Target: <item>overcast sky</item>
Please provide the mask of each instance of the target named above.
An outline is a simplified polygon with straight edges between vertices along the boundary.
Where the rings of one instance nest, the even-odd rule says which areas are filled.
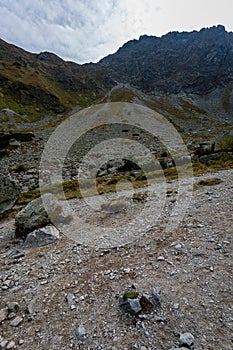
[[[5,40],[32,52],[50,51],[55,53],[64,59],[74,61],[78,63],[95,62],[107,55],[114,52],[127,41],[134,38],[138,39],[140,35],[146,34],[160,36],[170,31],[188,31],[223,23],[228,31],[233,31],[233,0],[227,0],[110,0],[0,0],[0,37]]]

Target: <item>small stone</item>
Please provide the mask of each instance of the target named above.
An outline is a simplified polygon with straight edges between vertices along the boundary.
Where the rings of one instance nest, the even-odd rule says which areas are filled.
[[[7,306],[10,312],[12,312],[17,313],[19,309],[19,304],[16,302],[10,302],[6,304],[8,305]]]
[[[186,333],[181,334],[179,340],[179,346],[181,347],[183,346],[189,348],[190,350],[192,345],[193,347],[194,342],[194,336],[190,333],[186,332]]]
[[[182,244],[179,243],[175,245],[175,248],[179,250],[180,248],[181,250],[183,246],[182,245]]]
[[[6,319],[8,315],[8,308],[3,308],[5,309],[1,309],[0,312],[0,323]]]
[[[144,346],[142,346],[141,345],[140,350],[146,350],[148,349]]]
[[[166,259],[162,256],[159,256],[157,259],[157,261],[164,261]]]
[[[7,340],[3,340],[2,342],[1,340],[0,346],[1,348],[0,349],[3,348],[1,349],[5,348],[8,342]]]
[[[126,273],[124,274],[129,274],[131,270],[130,268],[125,268],[122,270]]]
[[[23,318],[19,316],[15,317],[11,322],[10,325],[13,327],[17,327],[23,320]]]
[[[155,287],[154,289],[153,287],[152,298],[152,303],[156,306],[160,307],[161,305],[161,288],[159,287]]]
[[[7,346],[6,349],[11,349],[15,347],[15,342],[14,341],[10,341]]]
[[[79,326],[76,330],[75,335],[76,333],[76,338],[80,340],[82,340],[86,339],[86,333],[85,329],[83,325],[79,325]]]
[[[16,315],[16,313],[14,312],[10,312],[8,315],[7,319],[9,320],[15,317]]]
[[[66,297],[67,302],[69,306],[72,306],[73,302],[75,298],[75,295],[71,293],[68,293]]]
[[[173,305],[173,309],[178,310],[180,305],[178,303],[174,303]]]
[[[19,345],[23,345],[24,344],[24,340],[22,339],[20,339],[18,343]]]

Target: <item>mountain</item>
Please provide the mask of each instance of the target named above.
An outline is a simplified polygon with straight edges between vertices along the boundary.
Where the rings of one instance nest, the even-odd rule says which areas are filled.
[[[5,108],[9,108],[21,114],[29,114],[33,120],[44,114],[55,114],[67,112],[77,105],[84,107],[97,99],[115,84],[106,68],[101,65],[90,64],[84,65],[64,61],[53,53],[45,52],[37,54],[33,54],[0,40],[0,109]]]
[[[104,58],[99,62],[115,71],[121,81],[132,84],[135,87],[147,93],[160,93],[177,94],[181,92],[201,94],[199,95],[207,94],[219,87],[228,87],[233,81],[233,33],[226,32],[224,27],[220,25],[219,26],[210,28],[205,28],[200,31],[186,32],[181,33],[177,32],[172,32],[165,35],[160,38],[146,35],[141,36],[139,40],[133,40],[128,42],[114,54]]]
[[[198,31],[186,32],[172,32],[160,37],[143,35],[137,40],[132,40],[123,45],[116,53],[103,58],[100,62],[81,65],[71,62],[66,62],[51,52],[44,52],[37,54],[33,54],[0,40],[0,112],[0,123],[3,128],[8,128],[33,127],[32,122],[44,120],[43,125],[94,103],[109,101],[125,101],[143,104],[161,113],[170,119],[180,131],[195,133],[203,138],[211,138],[211,131],[215,135],[222,131],[225,127],[229,129],[233,123],[233,32],[228,32],[220,25]]]

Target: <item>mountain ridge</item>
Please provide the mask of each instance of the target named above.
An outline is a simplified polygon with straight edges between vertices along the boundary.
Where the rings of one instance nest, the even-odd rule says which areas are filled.
[[[153,108],[174,120],[178,117],[192,120],[198,115],[201,121],[206,115],[227,121],[232,119],[233,93],[233,33],[226,31],[224,26],[220,25],[198,31],[184,32],[171,32],[161,37],[142,35],[138,40],[134,39],[126,43],[115,53],[107,56],[97,63],[87,63],[82,65],[64,60],[53,53],[47,51],[39,53],[31,53],[0,39],[0,111],[4,109],[10,109],[16,112],[21,123],[39,121],[49,114],[55,121],[60,114],[65,116],[75,110],[86,107],[92,104],[111,100],[112,96],[110,92],[112,88],[117,87],[113,97],[113,101],[121,101],[134,102],[137,97],[136,89],[156,99],[156,103],[153,102]],[[7,118],[6,114],[0,112],[0,123]]]

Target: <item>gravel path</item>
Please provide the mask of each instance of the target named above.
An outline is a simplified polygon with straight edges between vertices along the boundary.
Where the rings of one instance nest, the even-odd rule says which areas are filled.
[[[8,348],[35,349],[116,349],[167,350],[177,346],[180,333],[191,332],[195,338],[194,350],[232,350],[232,273],[233,181],[233,169],[195,178],[195,182],[212,177],[223,179],[220,184],[209,187],[199,187],[194,193],[186,214],[177,229],[165,232],[162,220],[151,226],[139,239],[133,240],[123,247],[103,248],[96,246],[89,247],[70,240],[65,236],[53,244],[44,247],[27,249],[21,244],[12,242],[9,237],[13,230],[14,220],[0,222],[0,235],[4,243],[0,254],[1,276],[1,299],[0,310],[4,309],[7,302],[18,302],[20,311],[10,319],[4,320],[1,325],[0,343],[6,341]],[[162,290],[162,307],[154,309],[153,313],[142,315],[137,318],[128,316],[119,308],[119,297],[133,285],[140,292],[151,292],[154,287],[159,286]],[[82,200],[70,202],[85,220],[96,227],[104,224],[111,227],[122,225],[128,226],[128,221],[133,213],[139,213],[148,201],[137,203],[127,198],[131,210],[109,214],[98,211],[94,218],[92,209],[87,210],[87,204]],[[174,204],[175,192],[170,192],[161,218],[167,219]],[[16,326],[10,324],[15,317],[19,317],[15,322]],[[134,229],[137,236],[137,224]]]

